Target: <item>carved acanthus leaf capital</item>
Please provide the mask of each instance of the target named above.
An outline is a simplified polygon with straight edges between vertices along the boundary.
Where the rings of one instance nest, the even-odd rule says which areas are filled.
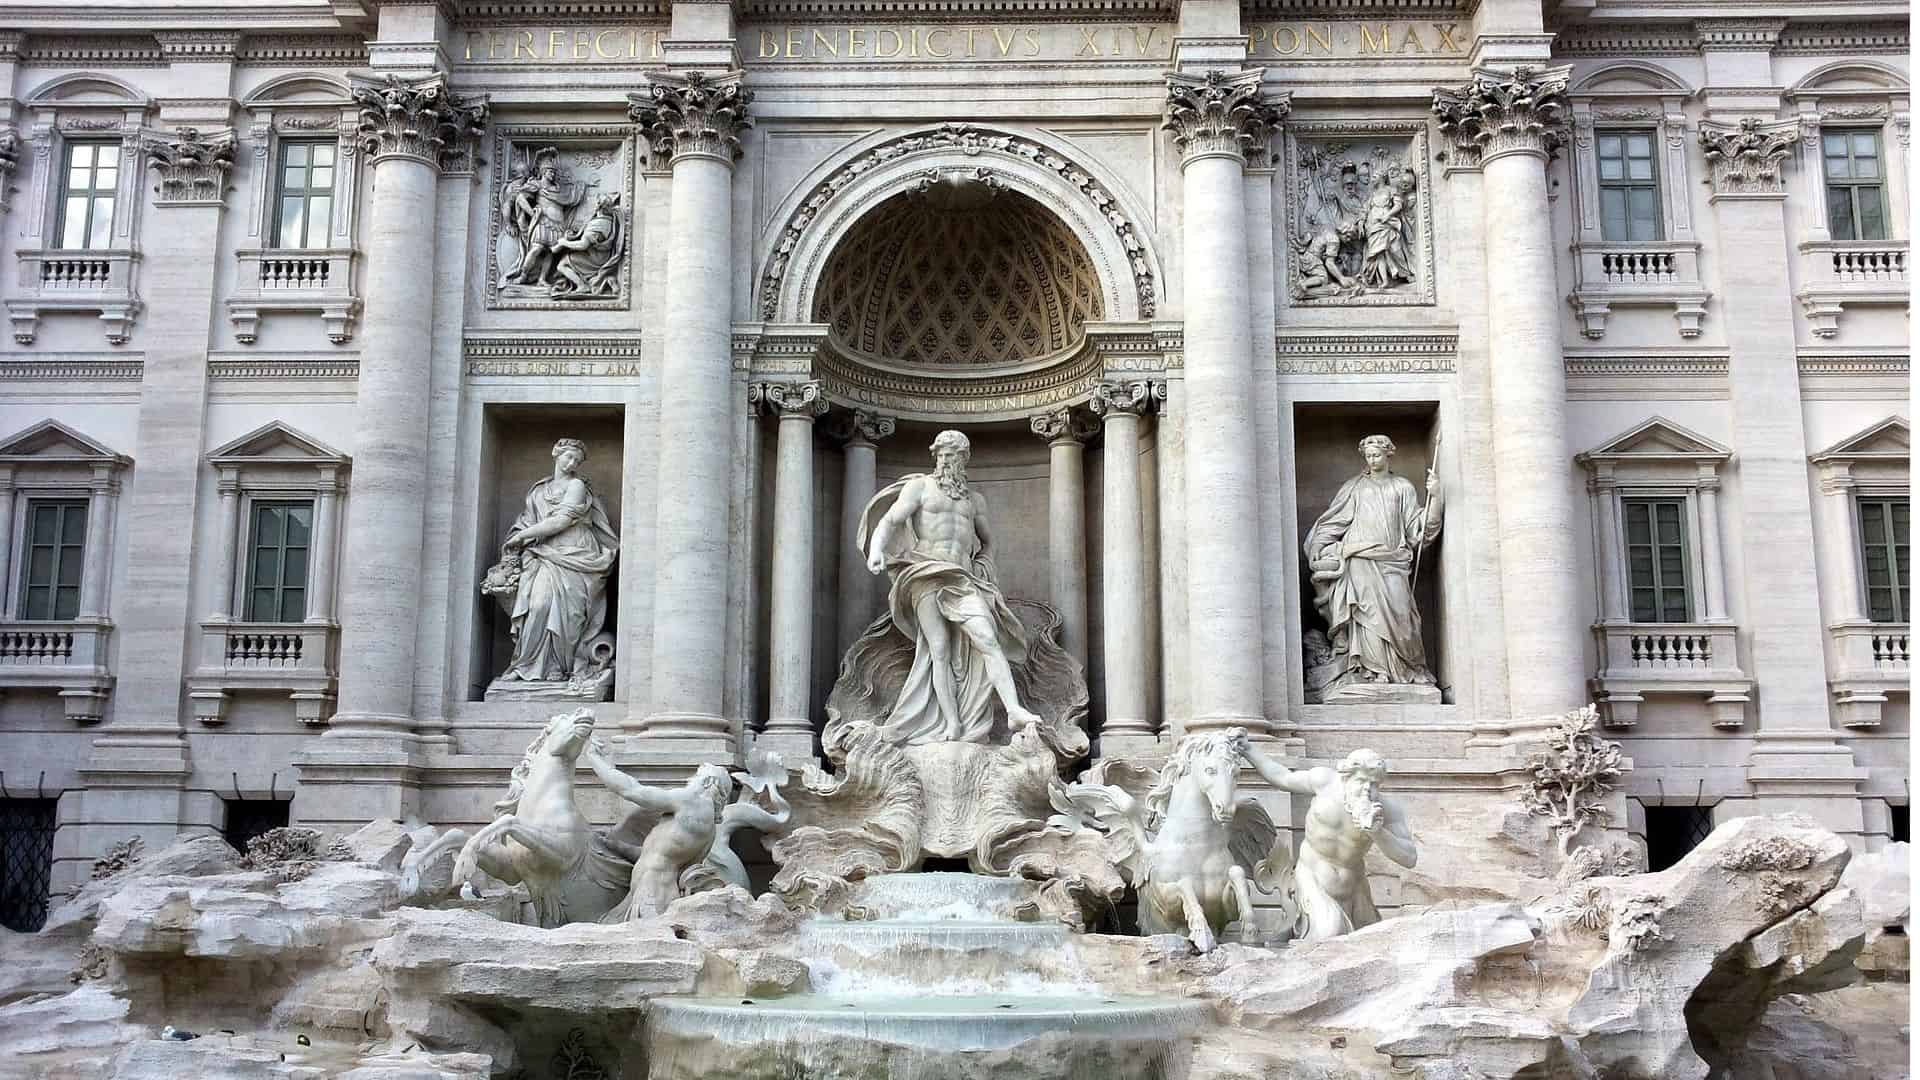
[[[1566,142],[1570,65],[1548,69],[1516,68],[1511,74],[1476,68],[1469,83],[1460,87],[1443,87],[1434,89],[1432,107],[1442,133],[1452,140],[1456,152],[1470,163],[1519,152],[1547,158]]]
[[[852,410],[838,415],[830,425],[829,434],[838,441],[850,444],[858,443],[875,444],[895,434],[897,422],[894,417],[863,410]]]
[[[1142,416],[1166,398],[1166,383],[1153,380],[1130,380],[1126,381],[1102,381],[1095,386],[1089,405],[1093,412],[1104,419],[1119,416]]]
[[[1033,433],[1050,444],[1063,441],[1083,443],[1097,431],[1097,425],[1083,414],[1069,407],[1062,407],[1030,416],[1030,428]]]
[[[354,80],[351,92],[360,109],[359,142],[374,164],[387,157],[411,157],[443,170],[465,159],[471,144],[479,138],[489,117],[486,98],[453,95],[439,76],[409,80],[389,74],[382,82]]]
[[[1709,182],[1715,195],[1784,193],[1781,164],[1792,151],[1800,133],[1798,122],[1764,123],[1753,116],[1741,119],[1737,127],[1702,125],[1699,136],[1709,167]]]
[[[811,421],[826,414],[829,406],[823,395],[821,382],[813,381],[798,383],[784,383],[768,382],[750,384],[748,388],[748,401],[750,412],[756,416],[768,413],[783,419],[789,417]]]
[[[666,73],[650,74],[647,94],[630,94],[629,118],[642,125],[655,153],[675,159],[688,156],[712,157],[731,165],[742,153],[740,135],[753,124],[747,110],[755,95],[742,84],[742,71],[716,77],[699,72],[680,75]]]
[[[1184,160],[1225,154],[1262,167],[1271,166],[1271,136],[1290,110],[1290,94],[1283,93],[1269,97],[1263,93],[1264,68],[1233,74],[1214,69],[1199,77],[1176,72],[1167,74],[1168,93],[1163,128],[1171,131]]]
[[[169,133],[149,135],[143,140],[147,163],[157,177],[156,206],[208,205],[222,203],[227,187],[227,177],[234,163],[235,140],[231,132],[205,132],[193,127],[180,127]]]

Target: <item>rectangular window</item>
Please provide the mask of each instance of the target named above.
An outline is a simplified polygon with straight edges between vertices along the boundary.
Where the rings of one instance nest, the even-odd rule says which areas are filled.
[[[27,620],[68,620],[78,616],[87,522],[87,502],[83,499],[31,499],[27,504],[21,567],[21,615]]]
[[[313,507],[311,501],[289,502],[253,502],[247,581],[249,587],[244,619],[250,622],[298,622],[304,620],[308,561]]]
[[[1649,872],[1658,872],[1674,866],[1713,832],[1711,806],[1644,806]]]
[[[34,933],[42,928],[49,908],[53,842],[56,829],[57,798],[0,798],[0,926],[19,933]]]
[[[1887,239],[1884,176],[1879,132],[1854,130],[1850,131],[1823,131],[1822,140],[1831,239],[1839,241],[1877,241]]]
[[[55,234],[61,249],[103,249],[109,247],[119,179],[120,147],[117,142],[68,141],[64,148]]]
[[[1910,502],[1907,498],[1884,497],[1880,498],[1862,498],[1858,501],[1862,556],[1869,618],[1873,621],[1898,623],[1910,621]]]
[[[274,205],[273,247],[285,249],[325,248],[329,246],[337,145],[333,141],[287,140],[282,142]]]
[[[288,827],[290,823],[290,800],[256,799],[222,799],[226,813],[226,826],[222,832],[223,837],[235,850],[245,853],[249,842],[274,829]]]
[[[1656,133],[1649,131],[1601,132],[1596,139],[1603,240],[1614,242],[1660,241],[1661,233],[1654,149]]]
[[[1675,623],[1692,621],[1687,576],[1688,556],[1685,524],[1685,500],[1681,498],[1637,498],[1623,500],[1632,622],[1641,623]]]

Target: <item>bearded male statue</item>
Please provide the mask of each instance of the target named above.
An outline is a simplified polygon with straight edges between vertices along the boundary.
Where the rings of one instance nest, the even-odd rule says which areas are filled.
[[[999,590],[992,561],[985,499],[967,487],[968,439],[960,431],[946,430],[933,440],[934,473],[908,475],[883,489],[865,506],[857,538],[871,572],[890,575],[889,612],[894,627],[914,643],[912,666],[882,728],[882,738],[896,746],[949,741],[988,743],[994,726],[993,703],[998,698],[1010,731],[1044,721],[1020,703],[1011,667],[1024,662],[1029,648],[1025,628]]]
[[[1372,749],[1354,749],[1336,768],[1318,767],[1295,771],[1272,759],[1242,736],[1238,747],[1241,755],[1267,782],[1282,790],[1311,797],[1302,839],[1287,885],[1288,904],[1297,912],[1295,939],[1316,941],[1338,936],[1380,921],[1365,874],[1367,851],[1377,845],[1382,853],[1396,863],[1411,869],[1417,862],[1417,848],[1402,806],[1379,793],[1379,784],[1388,776],[1388,763]]]

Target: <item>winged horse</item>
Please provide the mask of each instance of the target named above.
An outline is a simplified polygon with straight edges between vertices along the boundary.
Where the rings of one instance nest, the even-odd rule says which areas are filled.
[[[1110,766],[1132,769],[1123,763],[1101,761],[1080,782],[1062,787],[1054,822],[1069,828],[1090,827],[1106,834],[1111,858],[1127,874],[1137,893],[1141,931],[1146,934],[1176,934],[1186,938],[1198,952],[1210,952],[1230,924],[1253,914],[1251,873],[1267,876],[1261,864],[1272,845],[1277,831],[1265,810],[1252,797],[1234,800],[1245,729],[1233,728],[1183,737],[1145,795],[1137,799],[1106,777]]]

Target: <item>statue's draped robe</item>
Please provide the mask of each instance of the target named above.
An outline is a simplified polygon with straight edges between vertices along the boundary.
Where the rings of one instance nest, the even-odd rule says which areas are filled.
[[[1432,541],[1440,529],[1437,516],[1431,520],[1413,484],[1393,472],[1364,473],[1346,482],[1312,527],[1304,546],[1309,565],[1338,560],[1338,569],[1313,568],[1312,577],[1316,607],[1328,624],[1328,636],[1339,670],[1328,689],[1364,681],[1400,684],[1433,684],[1426,660],[1419,617],[1412,593],[1412,570],[1418,548]]]
[[[514,645],[513,658],[500,677],[530,681],[564,681],[589,669],[591,645],[606,623],[606,580],[618,553],[618,541],[602,503],[582,477],[579,501],[565,500],[567,484],[548,477],[533,484],[511,529],[516,532],[556,514],[566,514],[571,523],[559,533],[525,547],[520,582],[510,611]]]
[[[996,700],[983,655],[974,647],[958,623],[978,615],[990,620],[1007,663],[1017,666],[1026,662],[1027,644],[1024,627],[996,585],[992,563],[975,548],[964,566],[920,550],[910,520],[893,533],[886,555],[891,584],[888,602],[892,626],[914,644],[913,663],[882,731],[882,738],[896,746],[948,741],[948,727],[934,689],[932,656],[922,638],[916,608],[924,596],[937,596],[940,612],[950,625],[948,660],[955,672],[956,703],[960,714],[960,741],[987,743],[992,735]],[[910,474],[884,488],[866,503],[856,540],[864,553],[881,518],[908,483],[925,474]]]

